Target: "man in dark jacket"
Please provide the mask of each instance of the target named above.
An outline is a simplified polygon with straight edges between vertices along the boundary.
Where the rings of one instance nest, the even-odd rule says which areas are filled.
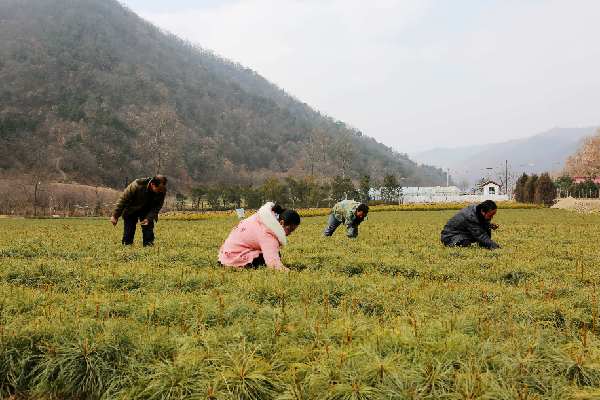
[[[149,246],[153,245],[154,239],[154,222],[158,220],[158,214],[164,203],[165,196],[167,191],[167,177],[160,175],[150,178],[144,178],[135,180],[125,189],[118,202],[110,220],[113,225],[117,224],[119,217],[123,216],[124,224],[124,232],[122,242],[125,245],[131,245],[134,239],[137,222],[141,221],[143,241],[143,246]]]
[[[461,247],[467,247],[474,243],[478,243],[479,246],[489,249],[496,249],[501,247],[491,239],[491,231],[498,228],[497,224],[492,224],[491,221],[497,211],[497,206],[492,200],[487,200],[478,205],[472,205],[463,209],[448,221],[441,233],[441,241],[446,246],[452,247],[456,246]]]

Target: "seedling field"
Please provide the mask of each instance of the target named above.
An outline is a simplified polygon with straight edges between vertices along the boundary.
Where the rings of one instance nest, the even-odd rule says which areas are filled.
[[[388,211],[372,213],[362,226],[358,240],[348,240],[341,229],[330,239],[319,236],[327,217],[305,218],[282,253],[284,263],[293,270],[287,274],[262,270],[238,271],[217,266],[217,249],[237,220],[231,217],[191,221],[160,221],[156,228],[157,246],[142,249],[140,236],[132,249],[120,246],[121,225],[114,229],[107,220],[46,220],[0,219],[0,398],[79,399],[535,399],[600,398],[600,322],[598,318],[598,268],[600,264],[600,215],[579,215],[560,210],[534,209],[528,210],[500,210],[495,221],[502,227],[494,236],[504,248],[494,252],[478,249],[446,249],[439,244],[439,231],[454,211]]]

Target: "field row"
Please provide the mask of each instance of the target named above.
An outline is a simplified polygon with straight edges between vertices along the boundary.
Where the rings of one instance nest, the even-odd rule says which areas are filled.
[[[219,267],[215,261],[218,247],[236,221],[233,217],[194,222],[162,221],[156,227],[157,246],[124,248],[119,243],[121,231],[102,220],[1,220],[0,225],[0,386],[0,397],[18,394],[48,398],[174,399],[193,398],[238,399],[543,399],[590,398],[600,397],[600,368],[597,275],[600,254],[589,246],[600,239],[599,216],[571,214],[560,210],[500,210],[496,221],[502,226],[496,237],[504,249],[492,252],[480,249],[445,249],[439,243],[439,230],[454,211],[377,212],[362,225],[358,240],[348,240],[341,231],[331,238],[320,237],[326,218],[306,218],[281,254],[293,271],[285,275],[267,270],[241,271]]]

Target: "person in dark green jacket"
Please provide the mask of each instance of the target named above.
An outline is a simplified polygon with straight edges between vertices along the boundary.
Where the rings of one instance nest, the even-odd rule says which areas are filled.
[[[125,245],[132,245],[134,238],[138,220],[142,228],[143,246],[152,246],[155,238],[154,233],[154,224],[158,219],[158,215],[163,205],[167,190],[167,177],[160,175],[150,178],[144,178],[138,179],[129,184],[121,196],[112,215],[110,220],[114,227],[117,223],[119,219],[122,215],[124,223],[124,231],[122,242]]]
[[[344,200],[335,204],[329,216],[328,224],[323,233],[324,236],[332,236],[337,227],[343,223],[346,227],[346,233],[348,238],[356,238],[358,235],[358,226],[366,217],[370,208],[365,204],[360,203],[353,200]]]

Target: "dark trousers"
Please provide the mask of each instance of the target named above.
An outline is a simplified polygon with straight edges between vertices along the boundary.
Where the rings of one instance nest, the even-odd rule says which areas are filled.
[[[136,214],[130,215],[123,217],[124,225],[124,231],[123,235],[122,244],[127,245],[133,244],[135,234],[138,221],[142,221],[145,217],[146,213],[140,213]],[[150,219],[148,225],[142,226],[142,232],[143,246],[152,246],[155,238],[153,230],[154,228],[154,221]]]
[[[473,243],[469,240],[467,239],[463,239],[458,241],[452,246],[459,247],[470,247],[472,244]]]
[[[446,247],[470,247],[474,242],[473,240],[467,239],[463,239],[459,238],[452,241],[442,242]],[[480,244],[477,244],[481,247],[484,247]]]
[[[330,213],[328,220],[328,224],[323,233],[324,236],[332,236],[335,231],[342,223],[336,219],[334,215]],[[354,224],[347,227],[347,231],[346,233],[349,238],[354,238],[358,236],[358,224]]]
[[[252,263],[247,264],[245,267],[246,268],[256,269],[260,267],[266,266],[266,262],[265,261],[262,253],[260,253],[257,257],[253,259]]]
[[[266,266],[266,261],[265,261],[262,253],[261,253],[255,258],[254,258],[252,262],[245,265],[244,268],[255,269]],[[219,265],[224,265],[219,261],[218,261]]]

